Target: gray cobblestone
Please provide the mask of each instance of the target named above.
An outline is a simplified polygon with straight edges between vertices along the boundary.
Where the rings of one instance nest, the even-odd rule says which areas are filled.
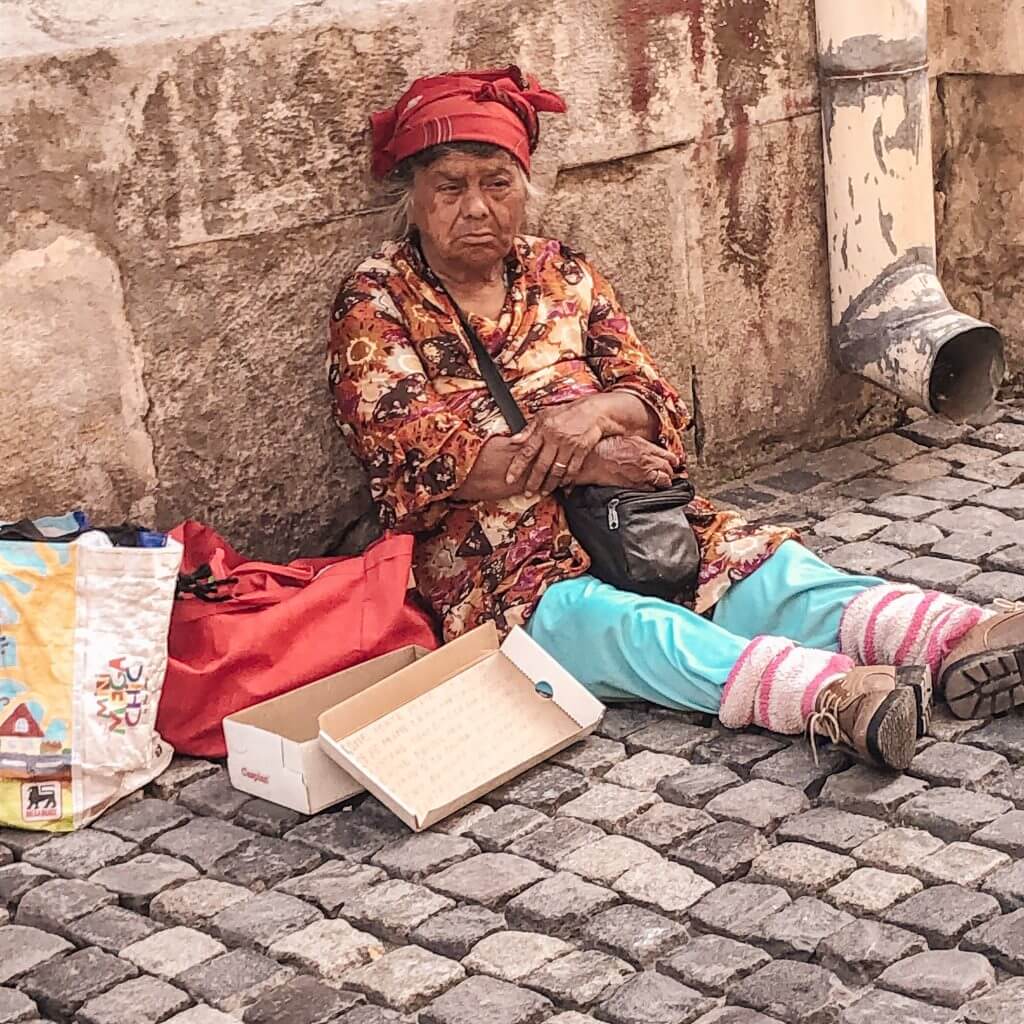
[[[912,798],[900,807],[897,817],[901,824],[922,828],[948,841],[967,839],[974,833],[1013,807],[1009,802],[983,794],[942,786]]]
[[[190,864],[160,854],[146,853],[124,863],[103,868],[90,876],[90,880],[118,894],[124,906],[140,912],[145,912],[153,898],[165,890],[197,878],[198,874]]]
[[[570,953],[550,962],[529,977],[527,984],[560,1005],[583,1011],[606,998],[635,972],[625,961],[594,950],[587,950]]]
[[[464,836],[475,841],[479,848],[486,852],[500,852],[515,842],[529,835],[551,819],[534,809],[507,803],[501,807],[493,814],[483,819],[466,830]]]
[[[653,966],[658,959],[684,944],[689,936],[684,926],[664,916],[643,908],[631,905],[619,905],[595,915],[582,929],[581,938],[586,945],[622,959],[639,969]]]
[[[205,1002],[216,1009],[239,1017],[242,1010],[268,992],[290,980],[294,975],[295,971],[253,951],[237,949],[185,971],[176,980],[195,1000]]]
[[[227,819],[233,818],[250,798],[248,794],[242,793],[231,786],[225,771],[221,769],[215,773],[205,776],[184,787],[178,795],[179,802],[185,807],[197,814]]]
[[[199,931],[184,927],[175,927],[157,933],[124,948],[120,953],[121,957],[146,973],[153,974],[170,981],[183,973],[226,952],[225,947],[222,943]]]
[[[967,932],[1000,915],[999,903],[992,896],[971,891],[961,886],[951,884],[932,887],[911,897],[885,912],[884,918],[887,922],[921,934],[933,948],[953,948]]]
[[[884,970],[896,962],[926,950],[928,945],[921,936],[892,925],[868,919],[858,919],[850,922],[844,927],[823,939],[817,950],[817,956],[823,966],[832,971],[849,985],[862,986],[870,983]]]
[[[670,851],[670,858],[694,869],[717,884],[738,880],[746,875],[753,860],[770,846],[763,834],[749,826],[734,822],[722,822],[709,827]]]
[[[946,591],[955,590],[963,585],[980,571],[972,564],[930,556],[921,556],[907,560],[889,568],[886,573],[894,580],[911,583],[925,589],[934,589]]]
[[[553,1008],[549,1000],[535,993],[492,978],[481,976],[467,979],[429,1004],[419,1015],[420,1024],[534,1024],[549,1016]]]
[[[553,756],[550,763],[571,769],[587,776],[602,776],[613,766],[626,759],[626,748],[622,742],[595,735],[594,734]]]
[[[627,824],[623,830],[626,835],[665,854],[679,843],[714,823],[714,818],[697,809],[681,807],[673,804],[658,803]]]
[[[148,977],[140,977],[123,982],[107,992],[91,999],[83,1005],[76,1019],[83,1024],[125,1024],[128,1020],[134,1024],[159,1024],[176,1013],[187,1009],[191,1003],[189,997],[179,989],[160,980]]]
[[[116,896],[100,886],[79,880],[54,879],[30,890],[20,901],[14,920],[16,924],[51,932],[67,937],[66,926],[73,921],[100,908],[117,902]]]
[[[294,931],[297,931],[321,917],[319,909],[303,901],[280,892],[265,892],[224,909],[213,918],[210,924],[213,934],[229,946],[252,946],[265,953],[273,943]]]
[[[372,935],[354,928],[343,920],[320,918],[304,927],[277,938],[269,948],[269,954],[275,958],[306,971],[312,971],[333,984],[340,982],[352,970],[378,959],[386,953],[382,942]]]
[[[614,884],[615,890],[632,902],[670,917],[680,918],[694,904],[714,888],[712,883],[686,866],[665,860],[654,863],[642,864],[624,873]]]
[[[1010,857],[1004,853],[966,842],[954,842],[931,855],[910,871],[928,885],[955,883],[975,889],[989,874],[1010,863]]]
[[[152,851],[169,855],[188,862],[203,872],[209,871],[219,858],[237,849],[254,836],[252,832],[216,818],[198,817],[179,828],[163,833],[152,843]]]
[[[73,946],[65,940],[36,929],[15,925],[0,927],[0,984],[7,984],[23,975],[48,962],[73,950]]]
[[[432,874],[480,852],[480,847],[471,839],[465,836],[458,837],[428,832],[423,832],[402,838],[378,851],[371,860],[372,864],[383,869],[389,874],[410,882],[417,882]],[[498,815],[492,815],[485,819],[485,823],[492,821]]]
[[[66,937],[80,947],[95,946],[109,953],[118,954],[126,947],[155,933],[160,929],[160,925],[146,917],[116,906],[101,908],[66,925],[65,930]]]
[[[658,966],[659,970],[671,977],[708,995],[722,996],[738,981],[748,976],[770,962],[770,957],[765,951],[751,945],[718,935],[700,935],[693,939],[669,957],[662,959]]]
[[[622,827],[658,801],[658,797],[650,793],[644,793],[605,783],[599,783],[594,785],[585,793],[561,807],[557,813],[561,816],[572,817],[595,825],[606,830],[614,830]]]
[[[473,972],[492,976],[511,983],[520,983],[531,977],[546,964],[573,951],[573,945],[557,937],[513,930],[498,932],[480,941],[463,960],[465,967]]]
[[[792,841],[823,846],[836,852],[846,854],[885,830],[885,825],[873,818],[852,813],[831,807],[818,807],[790,819],[780,826],[776,837],[778,841]]]
[[[538,863],[547,868],[554,870],[574,851],[603,837],[605,833],[595,826],[570,818],[557,818],[520,840],[510,845],[505,852]]]
[[[689,766],[689,761],[667,754],[661,754],[650,751],[641,751],[611,768],[604,777],[606,782],[630,789],[634,789],[646,792],[653,792],[661,781],[678,774]]]
[[[191,818],[191,814],[182,806],[158,799],[144,798],[119,805],[99,819],[93,827],[113,834],[124,840],[146,846],[159,835],[184,824]]]
[[[646,971],[629,979],[609,997],[604,1000],[596,1012],[602,1019],[614,1024],[662,1024],[666,1021],[681,1022],[691,1021],[713,1006],[712,1001],[695,990],[659,973]]]
[[[213,878],[248,887],[258,891],[271,888],[281,881],[312,869],[320,863],[321,857],[317,851],[299,842],[259,835],[216,860],[209,873]]]
[[[787,818],[809,808],[809,802],[805,794],[800,790],[761,780],[753,780],[718,795],[706,805],[707,812],[715,817],[735,821],[761,829],[773,829]]]
[[[480,906],[466,905],[433,915],[410,934],[410,941],[422,946],[439,955],[458,960],[463,959],[477,943],[483,939],[504,929],[507,925],[504,917]]]
[[[629,736],[626,740],[627,749],[631,755],[644,750],[676,756],[688,759],[698,747],[715,737],[715,732],[708,728],[688,722],[682,716],[675,716],[660,720]]]
[[[259,997],[246,1009],[244,1017],[245,1024],[329,1024],[338,1020],[338,1015],[362,1000],[360,996],[341,992],[310,977],[297,977],[286,982]]]
[[[465,971],[459,963],[439,956],[416,946],[406,946],[395,950],[366,966],[349,973],[345,980],[346,987],[364,994],[371,1000],[406,1013],[417,1010],[466,978]]]
[[[693,807],[703,807],[712,799],[741,783],[742,779],[734,772],[722,765],[693,765],[657,784],[657,792],[663,799],[672,803]]]
[[[706,896],[690,910],[689,918],[704,930],[717,933],[738,940],[747,940],[758,933],[764,921],[791,903],[791,899],[784,889],[776,886],[738,882],[732,882],[721,886]]]
[[[884,573],[891,567],[907,560],[907,552],[890,544],[884,544],[873,541],[859,541],[841,545],[828,552],[826,561],[836,568],[856,574],[878,575]]]
[[[334,915],[350,900],[361,896],[371,887],[385,880],[387,876],[382,869],[362,864],[353,864],[343,861],[328,861],[311,871],[277,883],[275,890],[313,903],[330,916]]]
[[[84,829],[65,835],[57,836],[42,844],[31,848],[24,855],[24,861],[65,878],[86,879],[101,868],[120,863],[135,855],[139,851],[136,844],[126,842],[113,835],[89,829]]]
[[[853,999],[852,994],[835,975],[820,966],[794,961],[779,960],[766,965],[734,986],[729,995],[729,1000],[797,1024],[838,1024],[842,1011]]]
[[[764,922],[759,940],[773,956],[809,961],[814,956],[820,942],[856,920],[852,915],[833,907],[814,897],[802,896]]]
[[[957,1009],[967,1001],[985,994],[995,986],[995,974],[992,967],[983,956],[973,953],[948,950],[929,950],[912,956],[889,967],[880,976],[877,983],[880,987],[926,1002]]]
[[[267,836],[280,837],[306,819],[306,816],[296,811],[259,798],[253,798],[246,802],[235,817],[235,821],[239,826]]]
[[[40,1009],[49,1016],[63,1021],[72,1018],[85,1003],[117,985],[134,977],[137,972],[135,968],[119,958],[96,949],[85,949],[38,967],[19,981],[19,987],[35,1001]]]
[[[545,814],[553,814],[558,808],[586,792],[588,785],[587,780],[578,773],[556,765],[542,764],[508,783],[488,795],[487,800],[497,806],[510,803],[526,806]]]
[[[597,884],[607,886],[611,885],[628,870],[638,865],[661,862],[661,857],[656,851],[635,840],[620,836],[607,836],[572,853],[562,863],[562,868]]]
[[[426,879],[426,884],[436,891],[457,901],[470,901],[495,909],[534,884],[550,876],[550,871],[522,858],[506,853],[482,854],[455,865]]]
[[[157,921],[166,924],[202,928],[211,919],[226,908],[251,897],[251,893],[242,887],[210,879],[202,878],[162,892],[151,901],[150,914]]]
[[[354,926],[392,942],[401,943],[408,941],[409,933],[437,913],[454,908],[453,900],[424,886],[399,880],[389,880],[367,889],[346,902],[339,913]]]
[[[895,775],[884,773],[863,765],[855,766],[828,779],[821,791],[821,800],[851,812],[878,817],[890,817],[902,803],[925,790],[928,784],[905,775]]]

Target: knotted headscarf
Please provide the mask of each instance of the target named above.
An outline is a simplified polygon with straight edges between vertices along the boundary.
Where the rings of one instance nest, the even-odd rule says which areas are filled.
[[[509,151],[529,174],[530,156],[539,141],[539,112],[564,113],[567,108],[561,97],[541,87],[535,78],[523,74],[517,66],[510,66],[504,69],[456,72],[417,80],[392,108],[372,115],[373,149],[372,169],[375,176],[382,178],[404,159],[432,146],[448,142],[469,141],[495,144]]]

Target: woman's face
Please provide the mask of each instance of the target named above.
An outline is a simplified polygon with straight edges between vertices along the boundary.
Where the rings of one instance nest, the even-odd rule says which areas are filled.
[[[503,259],[511,249],[514,237],[524,222],[527,198],[522,175],[513,157],[503,150],[494,155],[485,157],[457,153],[445,155],[427,167],[416,171],[413,184],[411,221],[418,228],[426,243],[448,264],[472,267],[487,266]]]

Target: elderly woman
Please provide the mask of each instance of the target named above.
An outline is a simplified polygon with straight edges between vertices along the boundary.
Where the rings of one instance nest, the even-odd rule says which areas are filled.
[[[636,699],[717,714],[725,725],[824,736],[876,764],[901,769],[909,764],[930,712],[930,669],[956,714],[966,717],[1002,712],[1024,701],[1024,613],[995,616],[946,595],[839,573],[801,546],[790,529],[753,526],[697,497],[686,511],[702,552],[699,583],[687,606],[614,589],[588,575],[589,557],[570,533],[557,493],[584,483],[660,490],[685,473],[682,437],[688,414],[635,333],[611,286],[589,260],[560,241],[523,235],[530,165],[539,134],[538,111],[564,112],[563,101],[514,68],[419,79],[391,109],[373,117],[374,172],[403,189],[404,236],[383,246],[348,278],[335,302],[330,331],[329,372],[337,419],[367,473],[383,527],[414,533],[416,583],[450,638],[490,620],[503,632],[520,624],[599,698]],[[490,352],[529,423],[513,435],[483,380],[466,325]]]

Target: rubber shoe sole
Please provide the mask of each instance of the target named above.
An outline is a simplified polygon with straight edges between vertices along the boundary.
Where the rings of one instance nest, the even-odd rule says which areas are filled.
[[[964,658],[948,667],[940,680],[940,690],[953,715],[961,719],[985,719],[1004,715],[1024,705],[1024,645],[999,650],[985,651]]]
[[[872,717],[866,733],[865,744],[869,757],[879,766],[897,771],[906,771],[915,755],[919,724],[916,698],[911,686],[900,686],[886,696]]]

